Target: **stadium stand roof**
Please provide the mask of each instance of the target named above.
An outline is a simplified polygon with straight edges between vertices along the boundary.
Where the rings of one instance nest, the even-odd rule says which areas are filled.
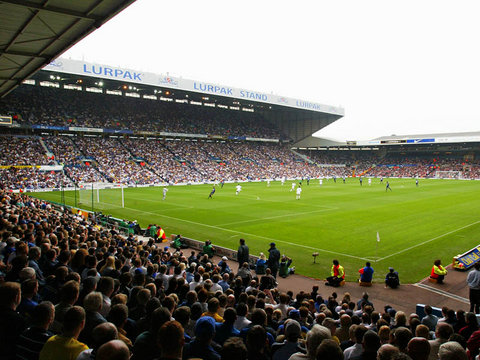
[[[63,58],[58,58],[46,66],[31,78],[38,82],[45,81],[54,83],[55,87],[62,88],[69,85],[81,86],[83,90],[94,88],[103,94],[113,91],[120,92],[124,96],[135,93],[135,97],[150,98],[164,100],[181,101],[189,104],[228,108],[243,111],[249,111],[261,114],[268,121],[273,124],[291,139],[295,143],[309,137],[314,133],[344,116],[344,108],[302,100],[269,93],[265,93],[202,81],[193,80],[162,74],[157,74],[113,66]]]
[[[13,0],[1,0],[0,5],[0,97],[2,97],[19,85],[24,80],[49,63],[73,45],[95,30],[135,1],[136,0],[31,0],[27,1]]]
[[[395,135],[385,136],[379,137],[373,140],[396,140],[407,139],[440,138],[448,138],[452,139],[457,138],[465,138],[480,137],[480,131],[476,132],[469,132],[447,133],[437,133],[425,134],[403,135]]]

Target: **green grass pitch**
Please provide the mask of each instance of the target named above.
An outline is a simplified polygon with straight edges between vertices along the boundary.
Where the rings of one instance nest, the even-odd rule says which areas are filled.
[[[366,178],[360,187],[358,179],[349,178],[344,185],[342,179],[324,180],[321,187],[318,180],[311,180],[309,186],[304,182],[300,201],[295,199],[295,192],[290,191],[292,181],[287,181],[284,186],[277,182],[272,182],[269,188],[266,183],[243,183],[241,194],[235,195],[235,184],[226,184],[222,189],[219,185],[213,199],[207,199],[212,185],[178,186],[170,187],[165,201],[162,201],[162,187],[125,189],[125,208],[120,207],[119,190],[103,190],[101,201],[98,208],[116,217],[139,221],[143,228],[152,223],[160,224],[168,234],[173,233],[200,240],[210,239],[215,244],[237,250],[239,237],[245,238],[252,254],[267,253],[271,241],[275,242],[281,253],[293,258],[298,273],[323,280],[329,273],[332,259],[338,259],[345,268],[348,282],[358,279],[358,269],[370,260],[375,270],[374,281],[382,281],[390,265],[399,271],[401,282],[408,283],[416,282],[429,274],[433,261],[438,258],[446,265],[452,261],[452,257],[480,244],[480,181],[432,180],[421,180],[417,188],[413,179],[389,179],[392,191],[386,192],[385,186],[386,180],[373,179],[370,187]],[[60,202],[60,192],[32,194],[45,199]],[[74,205],[74,192],[65,192],[66,203]],[[320,252],[314,265],[312,252]],[[377,231],[381,241],[377,243]]]

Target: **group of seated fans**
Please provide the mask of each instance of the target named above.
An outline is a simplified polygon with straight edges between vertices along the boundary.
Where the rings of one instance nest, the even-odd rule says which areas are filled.
[[[284,138],[279,130],[263,118],[260,114],[241,111],[225,110],[200,106],[193,106],[181,103],[157,101],[128,97],[52,88],[24,85],[0,100],[0,114],[15,114],[17,123],[24,125],[36,125],[66,127],[106,128],[115,130],[124,129],[139,131],[181,133],[209,135],[244,136],[259,138],[279,139]]]
[[[317,286],[297,294],[279,291],[269,268],[262,277],[243,265],[236,271],[237,265],[221,266],[207,256],[173,251],[155,240],[121,236],[114,229],[104,228],[75,214],[57,212],[46,202],[20,194],[0,190],[0,272],[0,359],[80,360],[89,359],[152,359],[301,360],[406,359],[421,360],[474,359],[480,349],[480,332],[475,314],[444,308],[442,318],[437,318],[429,305],[425,309],[426,316],[421,319],[415,314],[407,315],[388,306],[383,309],[375,309],[366,292],[357,302],[346,292],[341,299],[336,293],[323,297]]]
[[[242,181],[259,179],[304,178],[337,178],[357,176],[388,177],[435,177],[436,170],[461,172],[464,178],[480,178],[480,164],[473,162],[466,167],[460,164],[460,159],[433,159],[384,157],[380,158],[367,154],[358,159],[342,154],[332,154],[313,157],[306,162],[291,151],[288,145],[251,142],[166,141],[157,139],[50,136],[39,137],[33,136],[0,136],[0,187],[8,189],[24,189],[57,188],[96,182],[121,183],[127,185],[139,185],[167,183],[185,183],[209,181]],[[52,171],[36,168],[40,165],[58,165],[63,166]]]

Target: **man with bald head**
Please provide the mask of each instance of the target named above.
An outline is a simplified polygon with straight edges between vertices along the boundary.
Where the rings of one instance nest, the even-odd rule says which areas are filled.
[[[90,358],[95,356],[95,354],[102,345],[112,340],[118,339],[118,332],[116,327],[112,322],[107,322],[98,325],[93,329],[92,333],[93,345],[93,349],[89,349],[84,351],[78,356],[76,360],[89,360]],[[93,353],[93,356],[90,355]]]
[[[377,360],[391,360],[393,359],[395,355],[399,354],[400,352],[398,348],[390,344],[384,344],[378,349],[377,354]]]
[[[430,352],[430,345],[427,339],[426,339],[422,337],[413,337],[409,342],[407,346],[407,351],[408,355],[413,359],[411,360],[428,360]]]
[[[438,354],[438,359],[441,360],[468,360],[468,357],[466,352],[464,348],[457,342],[453,341],[449,341],[447,342],[442,344],[439,349]]]
[[[111,340],[104,344],[98,349],[95,359],[98,360],[130,360],[130,354],[129,350],[127,346],[123,341],[119,340]]]

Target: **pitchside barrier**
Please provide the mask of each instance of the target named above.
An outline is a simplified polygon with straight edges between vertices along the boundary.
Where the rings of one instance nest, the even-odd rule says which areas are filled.
[[[425,311],[425,309],[424,311],[426,305],[422,304],[417,304],[416,307],[416,313],[419,317],[420,321],[426,316]],[[438,318],[442,318],[443,316],[441,310],[441,308],[435,307],[432,306],[432,314],[437,316]]]
[[[480,261],[480,245],[479,245],[475,247],[462,254],[453,257],[453,268],[457,269],[458,270],[465,271],[472,267],[474,264]]]
[[[417,304],[416,307],[416,313],[419,317],[420,321],[426,316],[425,311],[425,309],[424,311],[426,305],[422,304]],[[443,316],[441,309],[442,308],[434,307],[432,305],[432,314],[437,316],[438,318],[442,318]],[[477,320],[477,324],[478,322],[480,326],[480,314],[476,314]]]
[[[237,261],[237,251],[215,245],[212,246],[215,248],[215,255],[222,257],[225,256],[230,260]],[[205,242],[192,239],[188,238],[182,236],[182,238],[188,246],[189,248],[197,250],[202,251]],[[256,262],[260,257],[253,255],[249,255],[249,262],[250,266],[255,266]],[[171,241],[175,240],[176,234],[171,234]]]

